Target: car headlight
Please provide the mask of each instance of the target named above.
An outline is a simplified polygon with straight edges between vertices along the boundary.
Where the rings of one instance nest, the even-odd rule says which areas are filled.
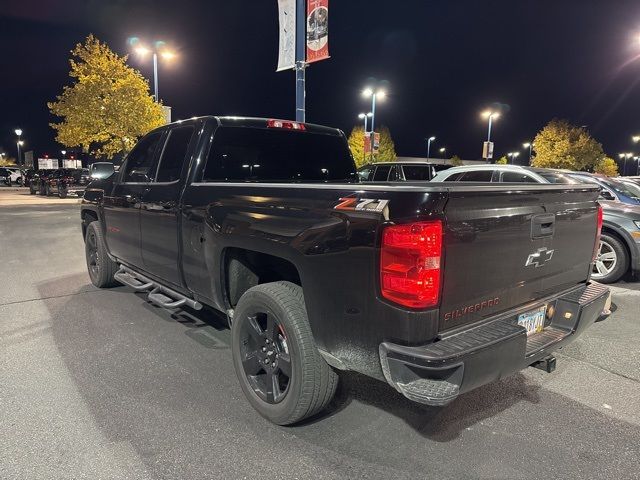
[[[640,220],[635,220],[634,223],[639,230],[640,228]]]

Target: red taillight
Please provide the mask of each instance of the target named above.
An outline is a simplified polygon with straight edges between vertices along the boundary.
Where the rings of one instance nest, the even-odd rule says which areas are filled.
[[[442,222],[438,221],[421,222],[403,225],[393,225],[385,228],[382,235],[382,243],[380,261],[381,289],[383,297],[395,303],[412,308],[426,308],[436,306],[439,302],[443,235]]]
[[[275,128],[293,130],[297,130],[304,131],[307,129],[303,123],[281,120],[271,119],[267,121],[267,128]]]
[[[594,247],[593,257],[592,261],[595,261],[599,249],[601,234],[603,223],[603,207],[600,205],[598,205],[597,218],[597,226],[596,239]]]

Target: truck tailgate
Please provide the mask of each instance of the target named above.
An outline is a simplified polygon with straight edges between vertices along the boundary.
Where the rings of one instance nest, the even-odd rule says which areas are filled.
[[[441,331],[478,321],[488,316],[521,306],[588,280],[597,229],[597,189],[585,186],[504,186],[499,189],[487,185],[451,188],[445,210],[445,253],[439,328]]]

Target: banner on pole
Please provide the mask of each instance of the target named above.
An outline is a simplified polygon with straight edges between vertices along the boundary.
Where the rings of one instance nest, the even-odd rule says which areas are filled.
[[[281,71],[295,68],[296,32],[296,0],[278,0],[280,33],[279,38],[279,53],[277,71]]]
[[[306,59],[307,63],[311,63],[327,59],[329,58],[328,37],[328,17],[329,19],[328,4],[329,0],[307,0],[307,38]]]

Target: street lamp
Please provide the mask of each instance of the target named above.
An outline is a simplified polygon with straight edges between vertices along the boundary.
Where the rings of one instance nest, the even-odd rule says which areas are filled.
[[[491,139],[491,135],[492,123],[494,118],[496,119],[500,117],[500,113],[495,111],[487,110],[482,113],[481,116],[486,119],[488,119],[488,130],[486,150],[486,155],[485,157],[488,163],[490,158],[489,155],[490,151]]]
[[[529,164],[531,163],[532,153],[532,149],[533,143],[529,142],[525,142],[527,143],[523,143],[523,148],[528,148],[529,150]]]
[[[506,155],[511,158],[511,163],[514,164],[515,164],[515,160],[520,154],[520,152],[510,152]]]
[[[358,116],[359,119],[364,119],[364,130],[365,134],[367,133],[368,129],[368,119],[372,117],[373,115],[372,111],[368,113],[360,113]]]
[[[430,148],[432,141],[433,141],[437,138],[434,136],[432,136],[427,139],[428,145],[427,156],[427,160],[429,160],[430,156]]]
[[[620,153],[619,156],[619,158],[623,159],[624,157],[623,172],[621,176],[626,176],[626,168],[627,160],[632,157],[633,157],[633,154],[631,153]]]
[[[381,89],[374,90],[373,88],[368,87],[363,90],[362,95],[366,98],[371,97],[372,101],[371,116],[371,127],[370,131],[372,136],[371,140],[372,144],[371,153],[371,158],[373,162],[373,150],[374,152],[373,144],[375,140],[375,125],[376,103],[377,99],[383,100],[386,96],[386,92]]]
[[[445,157],[446,149],[447,148],[443,147],[439,149],[439,153],[441,154],[441,158],[444,159]]]
[[[145,57],[150,53],[152,53],[153,62],[155,102],[159,102],[158,83],[158,55],[160,55],[164,60],[172,60],[176,55],[175,53],[165,48],[165,41],[155,41],[152,49],[140,44],[139,38],[135,37],[130,39],[130,43],[135,46],[133,51],[141,57]]]
[[[366,164],[366,150],[364,147],[366,143],[366,141],[368,130],[368,119],[372,117],[373,113],[371,112],[367,112],[369,113],[361,113],[357,116],[361,119],[364,119],[364,123],[363,144],[363,160]],[[372,143],[370,143],[371,149],[372,147]]]
[[[250,173],[249,178],[253,177],[253,170],[254,168],[258,168],[262,165],[258,164],[246,164],[242,165],[242,168],[249,168]]]
[[[19,128],[14,130],[15,133],[18,138],[16,143],[17,147],[17,163],[19,167],[21,164],[21,151],[20,147],[24,144],[23,143],[21,139],[21,136],[23,132],[22,129]]]

